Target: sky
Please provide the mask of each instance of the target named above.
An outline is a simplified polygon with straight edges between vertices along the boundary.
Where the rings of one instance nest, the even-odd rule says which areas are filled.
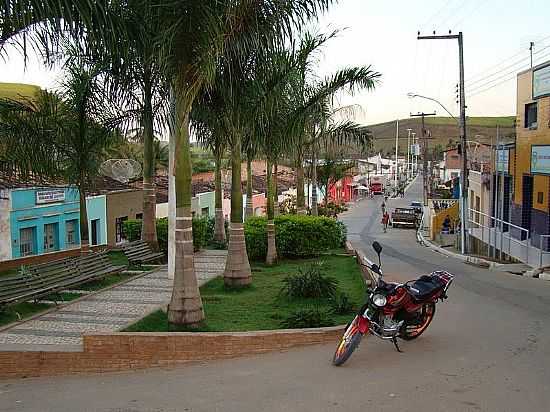
[[[515,74],[530,66],[529,43],[534,42],[534,64],[550,60],[550,6],[547,0],[524,0],[520,2],[509,0],[341,0],[315,24],[316,31],[342,30],[337,38],[328,43],[319,59],[318,70],[321,77],[347,66],[371,65],[372,69],[382,74],[381,80],[374,91],[360,92],[352,96],[341,96],[340,105],[358,105],[362,108],[355,115],[358,123],[371,124],[409,117],[410,113],[437,111],[437,115],[447,115],[437,103],[417,98],[411,99],[406,96],[410,92],[438,99],[454,116],[458,115],[458,106],[455,101],[455,88],[458,81],[458,46],[456,40],[416,40],[417,32],[422,34],[443,33],[463,31],[467,116],[494,116],[515,115],[516,95]],[[8,50],[8,60],[0,62],[0,82],[32,83],[47,88],[55,87],[60,72],[47,70],[36,57],[31,58],[25,67],[22,57],[13,50]]]

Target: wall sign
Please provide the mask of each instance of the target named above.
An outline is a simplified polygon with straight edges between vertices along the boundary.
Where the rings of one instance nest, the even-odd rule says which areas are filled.
[[[497,172],[500,172],[509,173],[509,149],[499,149],[497,150],[496,151],[496,168]]]
[[[41,190],[36,192],[36,204],[44,204],[61,202],[65,202],[65,189],[55,189],[53,190]]]
[[[532,81],[533,85],[532,89],[533,99],[536,99],[541,97],[550,95],[550,64],[540,68],[533,71],[533,75]]]
[[[531,145],[531,173],[536,174],[545,174],[550,175],[550,145]]]

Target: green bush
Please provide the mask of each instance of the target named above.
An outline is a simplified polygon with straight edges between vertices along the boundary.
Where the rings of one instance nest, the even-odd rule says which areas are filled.
[[[330,316],[328,312],[322,311],[317,308],[310,308],[308,309],[300,309],[293,312],[285,319],[281,323],[281,327],[287,329],[308,328],[312,328],[334,326],[335,322]]]
[[[332,218],[298,215],[280,215],[275,218],[276,234],[276,243],[279,256],[295,258],[300,257],[318,256],[322,252],[338,248],[345,243],[346,237],[345,226]],[[252,217],[247,219],[244,225],[248,256],[252,260],[264,260],[267,253],[267,235],[266,226],[267,222],[265,217]]]
[[[213,243],[214,227],[214,217],[206,217],[193,218],[192,222],[193,228],[193,242],[195,250],[198,250],[212,243]],[[168,249],[168,218],[160,218],[156,220],[157,237],[160,250],[166,254]],[[142,220],[137,219],[135,220],[128,220],[124,222],[124,232],[128,241],[132,241],[139,240],[141,237]]]
[[[299,269],[297,275],[289,275],[283,279],[283,285],[280,291],[280,295],[291,299],[300,298],[333,298],[336,294],[338,282],[336,279],[326,276],[321,263],[317,262],[308,266],[305,270]]]
[[[318,206],[318,215],[320,216],[324,216],[336,218],[338,214],[348,210],[348,208],[344,205],[337,204],[333,202],[330,202],[326,204],[321,206]]]
[[[346,293],[342,292],[338,292],[334,297],[331,303],[332,308],[332,312],[337,315],[343,315],[348,314],[354,311],[353,303],[350,298]]]

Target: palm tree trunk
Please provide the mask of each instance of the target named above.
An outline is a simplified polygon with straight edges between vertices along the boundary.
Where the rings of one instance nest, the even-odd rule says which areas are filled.
[[[238,135],[234,135],[231,159],[232,165],[231,207],[231,216],[229,238],[228,252],[224,274],[224,285],[232,287],[240,287],[248,285],[252,282],[252,276],[246,248],[242,215],[243,214],[242,205],[241,170],[241,137]]]
[[[141,239],[149,244],[154,251],[158,250],[158,245],[156,227],[156,199],[154,177],[154,168],[153,127],[153,118],[151,82],[148,69],[144,76],[144,96],[143,119],[142,117],[143,127],[144,155],[143,166],[143,214]]]
[[[168,306],[168,320],[170,324],[183,325],[194,327],[204,320],[204,313],[196,276],[195,272],[192,227],[191,202],[192,193],[191,186],[191,162],[189,142],[189,112],[183,104],[182,99],[178,95],[176,103],[175,138],[175,155],[174,170],[170,172],[175,174],[176,188],[176,212],[174,281],[171,300]],[[181,90],[180,86],[175,90]]]
[[[278,165],[277,161],[274,161],[274,166],[273,187],[273,194],[272,198],[273,204],[273,208],[274,216],[278,216],[280,213],[278,199]]]
[[[78,185],[79,197],[79,207],[80,211],[79,213],[80,217],[79,221],[80,233],[81,253],[82,255],[90,253],[89,231],[88,222],[87,210],[86,197],[85,191],[81,183]]]
[[[247,188],[246,200],[245,219],[254,216],[253,203],[253,198],[252,200],[253,195],[252,174],[252,167],[251,163],[252,161],[251,156],[247,156],[247,185],[246,190]]]
[[[311,177],[312,192],[311,209],[311,216],[318,216],[318,212],[317,185],[317,155],[316,150],[317,149],[313,148],[312,153]]]
[[[303,157],[301,151],[299,151],[297,156],[296,163],[296,194],[297,192],[296,198],[297,214],[302,214],[302,215],[306,213],[305,201],[304,188],[304,178]]]
[[[221,148],[216,148],[215,151],[215,215],[214,238],[215,241],[224,243],[226,240],[225,226],[225,222],[223,212],[223,194],[222,189],[221,166]]]
[[[274,219],[274,180],[272,174],[272,164],[270,160],[266,160],[267,180],[267,243],[266,265],[272,265],[276,263],[277,257],[276,243]]]

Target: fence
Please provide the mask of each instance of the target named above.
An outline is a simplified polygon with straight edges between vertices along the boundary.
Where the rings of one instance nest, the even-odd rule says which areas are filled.
[[[539,267],[543,267],[543,259],[544,255],[549,254],[550,254],[550,250],[545,250],[544,245],[544,239],[546,239],[550,240],[550,235],[540,235],[540,252]],[[548,246],[548,242],[547,240],[547,244]]]
[[[528,264],[530,259],[529,256],[530,231],[526,229],[503,220],[476,210],[470,209],[469,224],[468,230],[469,234],[479,239],[484,243],[493,247],[508,255],[516,258]],[[510,232],[505,232],[505,228],[511,227],[521,232],[520,240],[513,237]],[[542,253],[541,255],[541,263],[542,261]]]

